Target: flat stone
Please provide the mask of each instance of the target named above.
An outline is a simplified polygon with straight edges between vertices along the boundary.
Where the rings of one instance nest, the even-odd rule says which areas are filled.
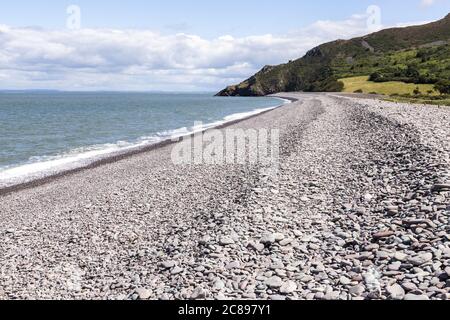
[[[248,246],[253,249],[259,252],[264,250],[265,247],[264,244],[260,243],[252,243],[254,242],[250,243],[249,244]]]
[[[202,288],[199,287],[195,289],[191,295],[190,299],[192,300],[196,300],[205,299],[207,295],[207,291]]]
[[[240,268],[240,262],[238,261],[234,261],[226,265],[226,269],[230,269],[229,270]]]
[[[381,247],[380,246],[379,244],[369,244],[371,245],[367,245],[364,249],[366,251],[372,251],[377,250]]]
[[[264,234],[260,240],[260,244],[261,243],[265,245],[267,245],[274,244],[276,242],[276,238],[274,234]]]
[[[388,238],[396,234],[395,233],[395,232],[387,230],[388,231],[384,231],[373,234],[373,238],[377,240],[385,238]]]
[[[414,283],[410,282],[405,282],[407,283],[402,283],[402,286],[407,292],[414,291],[418,290],[417,286]]]
[[[173,275],[177,275],[182,273],[185,270],[180,267],[175,267],[171,270],[171,274]]]
[[[448,183],[444,184],[435,184],[432,188],[433,191],[439,191],[450,190],[450,184],[446,184]]]
[[[268,287],[276,289],[281,288],[283,284],[283,282],[280,277],[276,276],[275,276],[266,280],[265,283]]]
[[[327,292],[324,296],[323,299],[328,301],[337,300],[339,299],[340,293],[336,291],[329,291],[331,292]]]
[[[406,294],[403,300],[412,301],[429,300],[429,297],[426,295],[420,295],[410,294]]]
[[[365,291],[365,289],[363,285],[355,285],[349,289],[349,293],[354,296],[361,296]]]
[[[230,245],[235,243],[235,241],[229,237],[222,237],[221,239],[220,237],[219,243],[221,246],[225,246]]]
[[[299,280],[304,283],[308,283],[314,280],[314,277],[310,275],[306,275],[304,276]]]
[[[428,252],[422,252],[413,257],[409,257],[407,261],[413,265],[416,266],[420,266],[429,262],[432,261],[433,257],[433,254]]]
[[[286,297],[281,295],[273,295],[269,296],[269,299],[275,301],[285,301],[286,299]]]
[[[384,251],[377,251],[376,254],[377,258],[382,259],[382,260],[385,259],[389,258],[390,254],[388,252]]]
[[[395,300],[403,300],[405,296],[405,291],[400,285],[396,284],[393,285],[386,288],[387,291],[390,295],[391,298]]]
[[[319,300],[323,300],[325,296],[326,295],[322,292],[319,292],[315,293],[314,299]]]
[[[275,233],[274,235],[276,243],[277,242],[279,242],[285,239],[285,235],[281,233]]]
[[[218,279],[216,280],[215,280],[213,284],[213,288],[217,290],[221,290],[225,288],[225,284],[222,280]]]
[[[142,300],[146,300],[150,298],[152,293],[150,290],[143,288],[139,288],[137,289],[136,290],[136,294],[137,294],[139,299]]]
[[[244,293],[242,296],[243,299],[248,299],[255,300],[256,298],[256,294],[254,293]]]
[[[339,282],[343,285],[349,285],[351,282],[351,280],[344,276],[341,276]]]
[[[437,228],[436,224],[431,220],[429,219],[409,219],[403,221],[403,224],[409,227],[414,226],[426,226],[430,228]],[[416,229],[416,234],[420,232],[417,232],[417,229],[421,229],[419,228]]]
[[[397,206],[389,206],[384,209],[389,213],[398,213],[399,209],[399,207]]]
[[[393,263],[388,266],[388,270],[392,271],[396,271],[400,270],[402,263],[399,261]]]
[[[269,268],[272,270],[283,269],[284,269],[285,266],[284,263],[278,260],[278,261],[273,262],[270,266]]]
[[[297,285],[295,282],[291,281],[287,281],[282,285],[280,289],[280,293],[285,294],[290,294],[296,291],[297,289]]]
[[[160,266],[161,268],[166,269],[170,269],[174,267],[175,267],[176,263],[175,261],[165,261],[160,264]]]
[[[202,245],[206,245],[210,243],[211,241],[211,237],[209,236],[205,236],[203,237],[199,240],[199,244]]]
[[[394,255],[394,259],[395,259],[402,262],[406,260],[408,256],[407,255],[407,254],[400,252],[396,252]]]
[[[281,241],[280,240],[280,245],[282,246],[286,246],[292,243],[294,241],[291,239],[285,239]]]

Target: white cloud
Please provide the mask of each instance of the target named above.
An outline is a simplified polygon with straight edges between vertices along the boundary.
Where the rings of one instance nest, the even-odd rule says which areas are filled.
[[[269,34],[244,37],[222,36],[215,39],[206,39],[199,36],[184,33],[165,35],[149,30],[83,29],[79,30],[46,30],[35,28],[14,28],[0,25],[0,88],[6,89],[19,88],[49,88],[71,90],[217,90],[229,84],[241,81],[249,76],[266,64],[277,64],[301,57],[306,51],[321,43],[339,38],[349,38],[367,33],[367,15],[355,15],[344,21],[319,21],[303,29],[281,36]]]
[[[433,6],[431,5],[435,4],[435,0],[421,0],[421,5],[426,7]]]

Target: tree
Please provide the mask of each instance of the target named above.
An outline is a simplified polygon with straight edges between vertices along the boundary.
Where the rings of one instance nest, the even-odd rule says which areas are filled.
[[[375,72],[371,74],[369,78],[369,81],[378,82],[383,82],[383,78],[384,78],[382,74],[378,72]]]
[[[441,93],[442,95],[446,94],[450,94],[450,80],[439,80],[435,85],[435,89]]]
[[[409,65],[405,73],[406,77],[413,79],[415,79],[419,78],[420,74],[420,73],[417,69],[417,68],[411,65]]]

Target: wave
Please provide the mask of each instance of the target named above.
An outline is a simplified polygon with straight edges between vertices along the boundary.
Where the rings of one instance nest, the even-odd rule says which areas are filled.
[[[277,108],[292,101],[280,98],[275,99],[282,100],[282,104],[274,107],[257,109],[248,112],[232,114],[225,117],[221,120],[205,124],[198,123],[191,127],[185,127],[159,132],[151,136],[147,136],[141,137],[132,142],[126,141],[119,141],[115,143],[101,144],[74,149],[54,156],[39,156],[30,158],[28,163],[17,166],[0,167],[0,188],[8,187],[32,181],[38,179],[54,175],[62,172],[87,166],[99,160],[137,150],[170,139],[176,139],[209,129],[234,121],[242,119]]]

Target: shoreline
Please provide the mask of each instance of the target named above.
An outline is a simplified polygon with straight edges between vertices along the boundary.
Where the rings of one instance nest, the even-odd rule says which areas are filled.
[[[29,181],[4,187],[0,187],[0,197],[1,197],[23,190],[40,186],[65,177],[87,170],[88,170],[116,162],[144,153],[150,152],[180,142],[178,141],[174,141],[169,138],[156,143],[144,146],[138,147],[134,149],[126,151],[118,151],[85,165],[72,169],[59,171],[60,172],[39,178],[33,179]],[[200,133],[204,133],[209,130],[222,129],[252,118],[271,112],[286,105],[284,102],[283,104],[276,106],[269,110],[267,110],[239,119],[229,121],[214,127],[208,128],[198,132],[191,133],[178,137],[178,139],[183,139],[187,137],[192,137],[196,134]],[[299,100],[293,97],[273,96],[269,96],[267,97],[277,98],[281,100],[288,100],[291,104]]]

